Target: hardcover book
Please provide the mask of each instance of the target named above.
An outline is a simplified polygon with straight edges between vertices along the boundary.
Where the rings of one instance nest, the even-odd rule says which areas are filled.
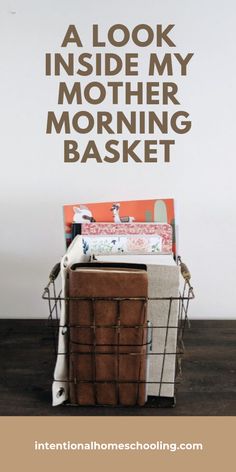
[[[70,387],[70,400],[73,404],[86,405],[144,405],[146,400],[147,327],[146,312],[146,305],[148,285],[146,270],[139,269],[135,263],[132,268],[114,267],[108,263],[106,268],[99,265],[83,267],[78,264],[69,269],[68,286],[68,296],[73,297],[101,297],[91,304],[91,299],[73,300],[69,301],[69,365]]]
[[[176,253],[176,229],[175,224],[174,201],[173,199],[152,199],[150,200],[137,200],[114,202],[88,203],[79,203],[68,205],[64,205],[63,209],[64,219],[64,226],[66,242],[66,246],[68,247],[72,239],[72,223],[76,224],[102,222],[119,224],[136,223],[144,222],[148,223],[152,222],[169,224],[172,228],[172,250],[175,255]]]

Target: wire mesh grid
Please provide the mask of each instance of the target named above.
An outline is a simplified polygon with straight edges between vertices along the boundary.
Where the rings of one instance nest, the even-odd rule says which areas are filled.
[[[48,325],[52,327],[55,356],[66,355],[69,366],[69,375],[67,381],[70,393],[70,400],[67,404],[103,406],[163,406],[173,406],[175,402],[175,395],[168,398],[162,393],[165,385],[171,385],[174,393],[182,375],[182,359],[184,352],[184,334],[186,327],[189,323],[188,316],[189,303],[194,297],[193,287],[190,283],[191,274],[179,256],[177,262],[180,267],[182,278],[178,297],[74,297],[62,296],[62,291],[57,289],[56,279],[60,271],[60,264],[56,264],[50,274],[48,283],[43,292],[42,298],[47,301],[49,310]],[[158,324],[158,312],[153,323],[143,317],[140,323],[130,324],[122,323],[121,316],[121,307],[123,302],[139,302],[144,314],[148,304],[154,301],[166,302],[166,323]],[[73,323],[68,316],[65,325],[60,323],[61,304],[64,303],[68,313],[71,305],[83,301],[90,304],[90,318],[89,323]],[[96,303],[105,302],[111,302],[116,305],[116,318],[107,324],[96,321]],[[104,364],[102,358],[112,365],[114,373],[113,377],[101,378],[97,364]],[[169,355],[174,359],[175,370],[174,379],[165,379],[165,369]],[[62,354],[58,350],[58,338],[60,330],[67,335],[67,352]],[[151,357],[154,363],[158,364],[158,378],[150,381],[147,372]],[[105,330],[112,331],[115,336],[112,341],[99,343],[97,333]],[[134,377],[121,376],[121,366],[128,365],[131,359],[136,373]],[[153,333],[155,329],[157,333],[162,332],[162,342],[161,349],[153,351]],[[126,330],[135,332],[136,342],[127,344],[122,341],[122,333]],[[176,341],[174,350],[168,347],[169,332],[175,330]],[[84,364],[90,372],[88,376],[79,374],[78,369],[79,364]],[[74,333],[79,333],[87,331],[87,343],[84,339],[75,341]],[[173,304],[177,304],[177,323],[171,324]],[[149,385],[156,385],[155,395],[146,394]],[[78,395],[78,391],[83,392],[90,399],[87,404],[82,395]],[[127,390],[132,393],[128,403],[125,399]],[[107,394],[109,387],[112,393],[107,404]],[[105,389],[105,396],[100,393]],[[86,358],[86,362],[80,361]]]

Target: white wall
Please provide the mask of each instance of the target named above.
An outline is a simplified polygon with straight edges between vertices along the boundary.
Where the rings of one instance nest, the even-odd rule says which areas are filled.
[[[197,299],[191,305],[191,316],[195,318],[235,318],[235,251],[236,247],[235,133],[235,18],[236,8],[234,0],[174,0],[152,1],[102,0],[98,1],[54,0],[46,1],[18,0],[12,1],[0,0],[1,112],[1,225],[1,317],[47,317],[47,307],[41,300],[41,293],[51,267],[62,256],[64,249],[62,214],[62,203],[96,201],[174,197],[178,207],[180,252],[191,269]],[[190,112],[193,124],[191,133],[177,137],[171,164],[103,164],[89,163],[84,165],[63,163],[63,135],[45,135],[47,109],[56,109],[58,78],[45,78],[44,73],[44,52],[60,52],[60,45],[69,24],[75,24],[88,45],[90,26],[94,23],[100,24],[103,31],[112,24],[123,23],[131,27],[139,23],[176,25],[173,35],[179,53],[195,52],[187,77],[176,76],[183,108]],[[109,138],[100,136],[98,143]]]

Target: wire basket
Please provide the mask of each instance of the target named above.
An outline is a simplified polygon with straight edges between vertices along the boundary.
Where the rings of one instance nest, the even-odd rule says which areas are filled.
[[[178,256],[177,261],[182,275],[178,297],[95,297],[91,298],[85,297],[63,297],[61,289],[57,283],[60,270],[60,263],[54,266],[49,276],[49,281],[43,292],[42,298],[47,301],[49,310],[48,325],[53,328],[53,336],[55,353],[56,357],[61,354],[58,351],[58,337],[60,329],[66,330],[68,334],[68,346],[67,359],[87,357],[91,358],[92,372],[89,379],[81,378],[73,374],[66,381],[70,389],[79,388],[88,392],[94,398],[87,404],[91,406],[128,406],[163,407],[174,406],[176,389],[182,374],[181,362],[184,352],[184,334],[186,326],[189,322],[188,317],[189,302],[194,298],[194,291],[190,282],[191,276],[187,267],[182,261]],[[121,324],[121,305],[123,301],[139,301],[144,307],[154,301],[164,302],[166,307],[166,324],[158,324],[158,313],[153,323],[147,321],[133,325]],[[60,322],[60,315],[62,303],[66,303],[67,309],[71,303],[76,303],[82,300],[90,303],[92,316],[90,323],[86,325],[78,323],[73,324],[68,321],[62,326]],[[110,324],[96,323],[95,309],[96,303],[102,301],[111,301],[116,304],[116,319]],[[96,364],[102,356],[114,356],[116,375],[111,379],[100,379],[96,371]],[[92,335],[91,342],[87,343],[87,350],[78,351],[74,349],[73,342],[69,342],[74,330],[85,329],[91,330]],[[128,378],[120,376],[120,364],[131,361],[135,356],[139,361],[139,372],[135,378]],[[120,333],[127,329],[139,330],[142,335],[138,344],[122,344]],[[99,344],[96,339],[96,331],[100,329],[112,329],[116,334],[116,343]],[[149,364],[158,366],[158,378],[150,380],[146,370],[141,376],[141,371],[144,359],[149,370]],[[175,367],[174,378],[165,378],[168,358],[174,362]],[[111,403],[101,400],[101,388],[107,390],[112,389],[113,398]],[[162,348],[154,351],[152,346],[154,337],[153,333],[162,337]],[[127,389],[133,392],[131,404],[126,404],[122,398]],[[175,348],[173,351],[173,341],[170,350],[168,340],[173,329],[175,334]],[[172,311],[174,305],[177,310],[176,323],[172,324]],[[171,395],[165,395],[167,386],[171,387]],[[85,401],[80,402],[77,398],[76,405],[87,405]],[[142,393],[145,388],[145,402]],[[156,394],[152,393],[154,386]],[[140,394],[143,398],[140,403]],[[72,404],[68,400],[66,404]],[[59,395],[63,393],[59,390]]]

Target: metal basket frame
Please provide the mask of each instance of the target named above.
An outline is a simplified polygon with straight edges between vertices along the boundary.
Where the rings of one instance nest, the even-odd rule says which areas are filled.
[[[55,265],[49,275],[49,281],[43,291],[42,298],[48,302],[49,315],[48,318],[48,325],[53,327],[53,333],[55,356],[59,354],[57,350],[57,340],[59,328],[67,328],[71,329],[75,328],[86,327],[95,330],[98,328],[112,328],[119,330],[122,328],[144,328],[148,329],[148,324],[144,325],[121,325],[120,320],[120,302],[127,300],[142,300],[145,304],[149,301],[155,300],[168,301],[167,324],[164,326],[153,324],[150,329],[165,329],[164,351],[160,352],[156,352],[148,351],[148,355],[163,356],[160,380],[153,382],[136,380],[130,381],[115,380],[113,381],[107,381],[104,383],[114,383],[119,385],[122,383],[133,383],[137,384],[137,396],[139,389],[139,385],[143,383],[153,383],[159,384],[159,395],[156,397],[148,397],[149,400],[146,406],[162,406],[163,402],[157,401],[161,399],[160,393],[162,384],[174,384],[175,391],[180,378],[182,374],[182,368],[181,363],[184,352],[184,334],[187,323],[189,326],[188,313],[190,300],[195,298],[194,291],[190,281],[191,275],[187,267],[182,261],[179,255],[177,260],[182,276],[182,283],[180,288],[178,297],[91,297],[62,297],[62,290],[57,290],[56,281],[60,271],[60,263]],[[94,311],[94,305],[97,300],[107,300],[117,302],[117,323],[112,325],[96,324],[94,318],[92,324],[86,325],[60,325],[60,313],[62,300],[68,303],[74,300],[90,300]],[[163,378],[165,359],[167,355],[176,355],[176,367],[175,378],[173,382],[165,382]],[[175,352],[167,352],[168,333],[170,329],[177,329],[177,344]],[[178,301],[178,322],[176,326],[170,326],[169,321],[170,321],[171,311],[173,301]],[[96,385],[101,382],[105,381],[91,380],[78,380],[78,383],[93,383],[96,397]],[[168,403],[168,397],[164,397],[164,406],[174,406],[175,402],[175,397]],[[122,354],[119,350],[120,345],[118,341],[117,345],[112,344],[106,346],[117,347],[117,352],[114,354],[119,356]],[[122,352],[126,354],[134,355],[136,353],[130,352]],[[144,343],[148,347],[150,340]],[[95,340],[94,349],[98,346]],[[96,360],[96,349],[93,352]],[[75,381],[68,379],[69,383]],[[110,354],[110,352],[104,352],[104,354]],[[119,404],[117,406],[124,406]]]

